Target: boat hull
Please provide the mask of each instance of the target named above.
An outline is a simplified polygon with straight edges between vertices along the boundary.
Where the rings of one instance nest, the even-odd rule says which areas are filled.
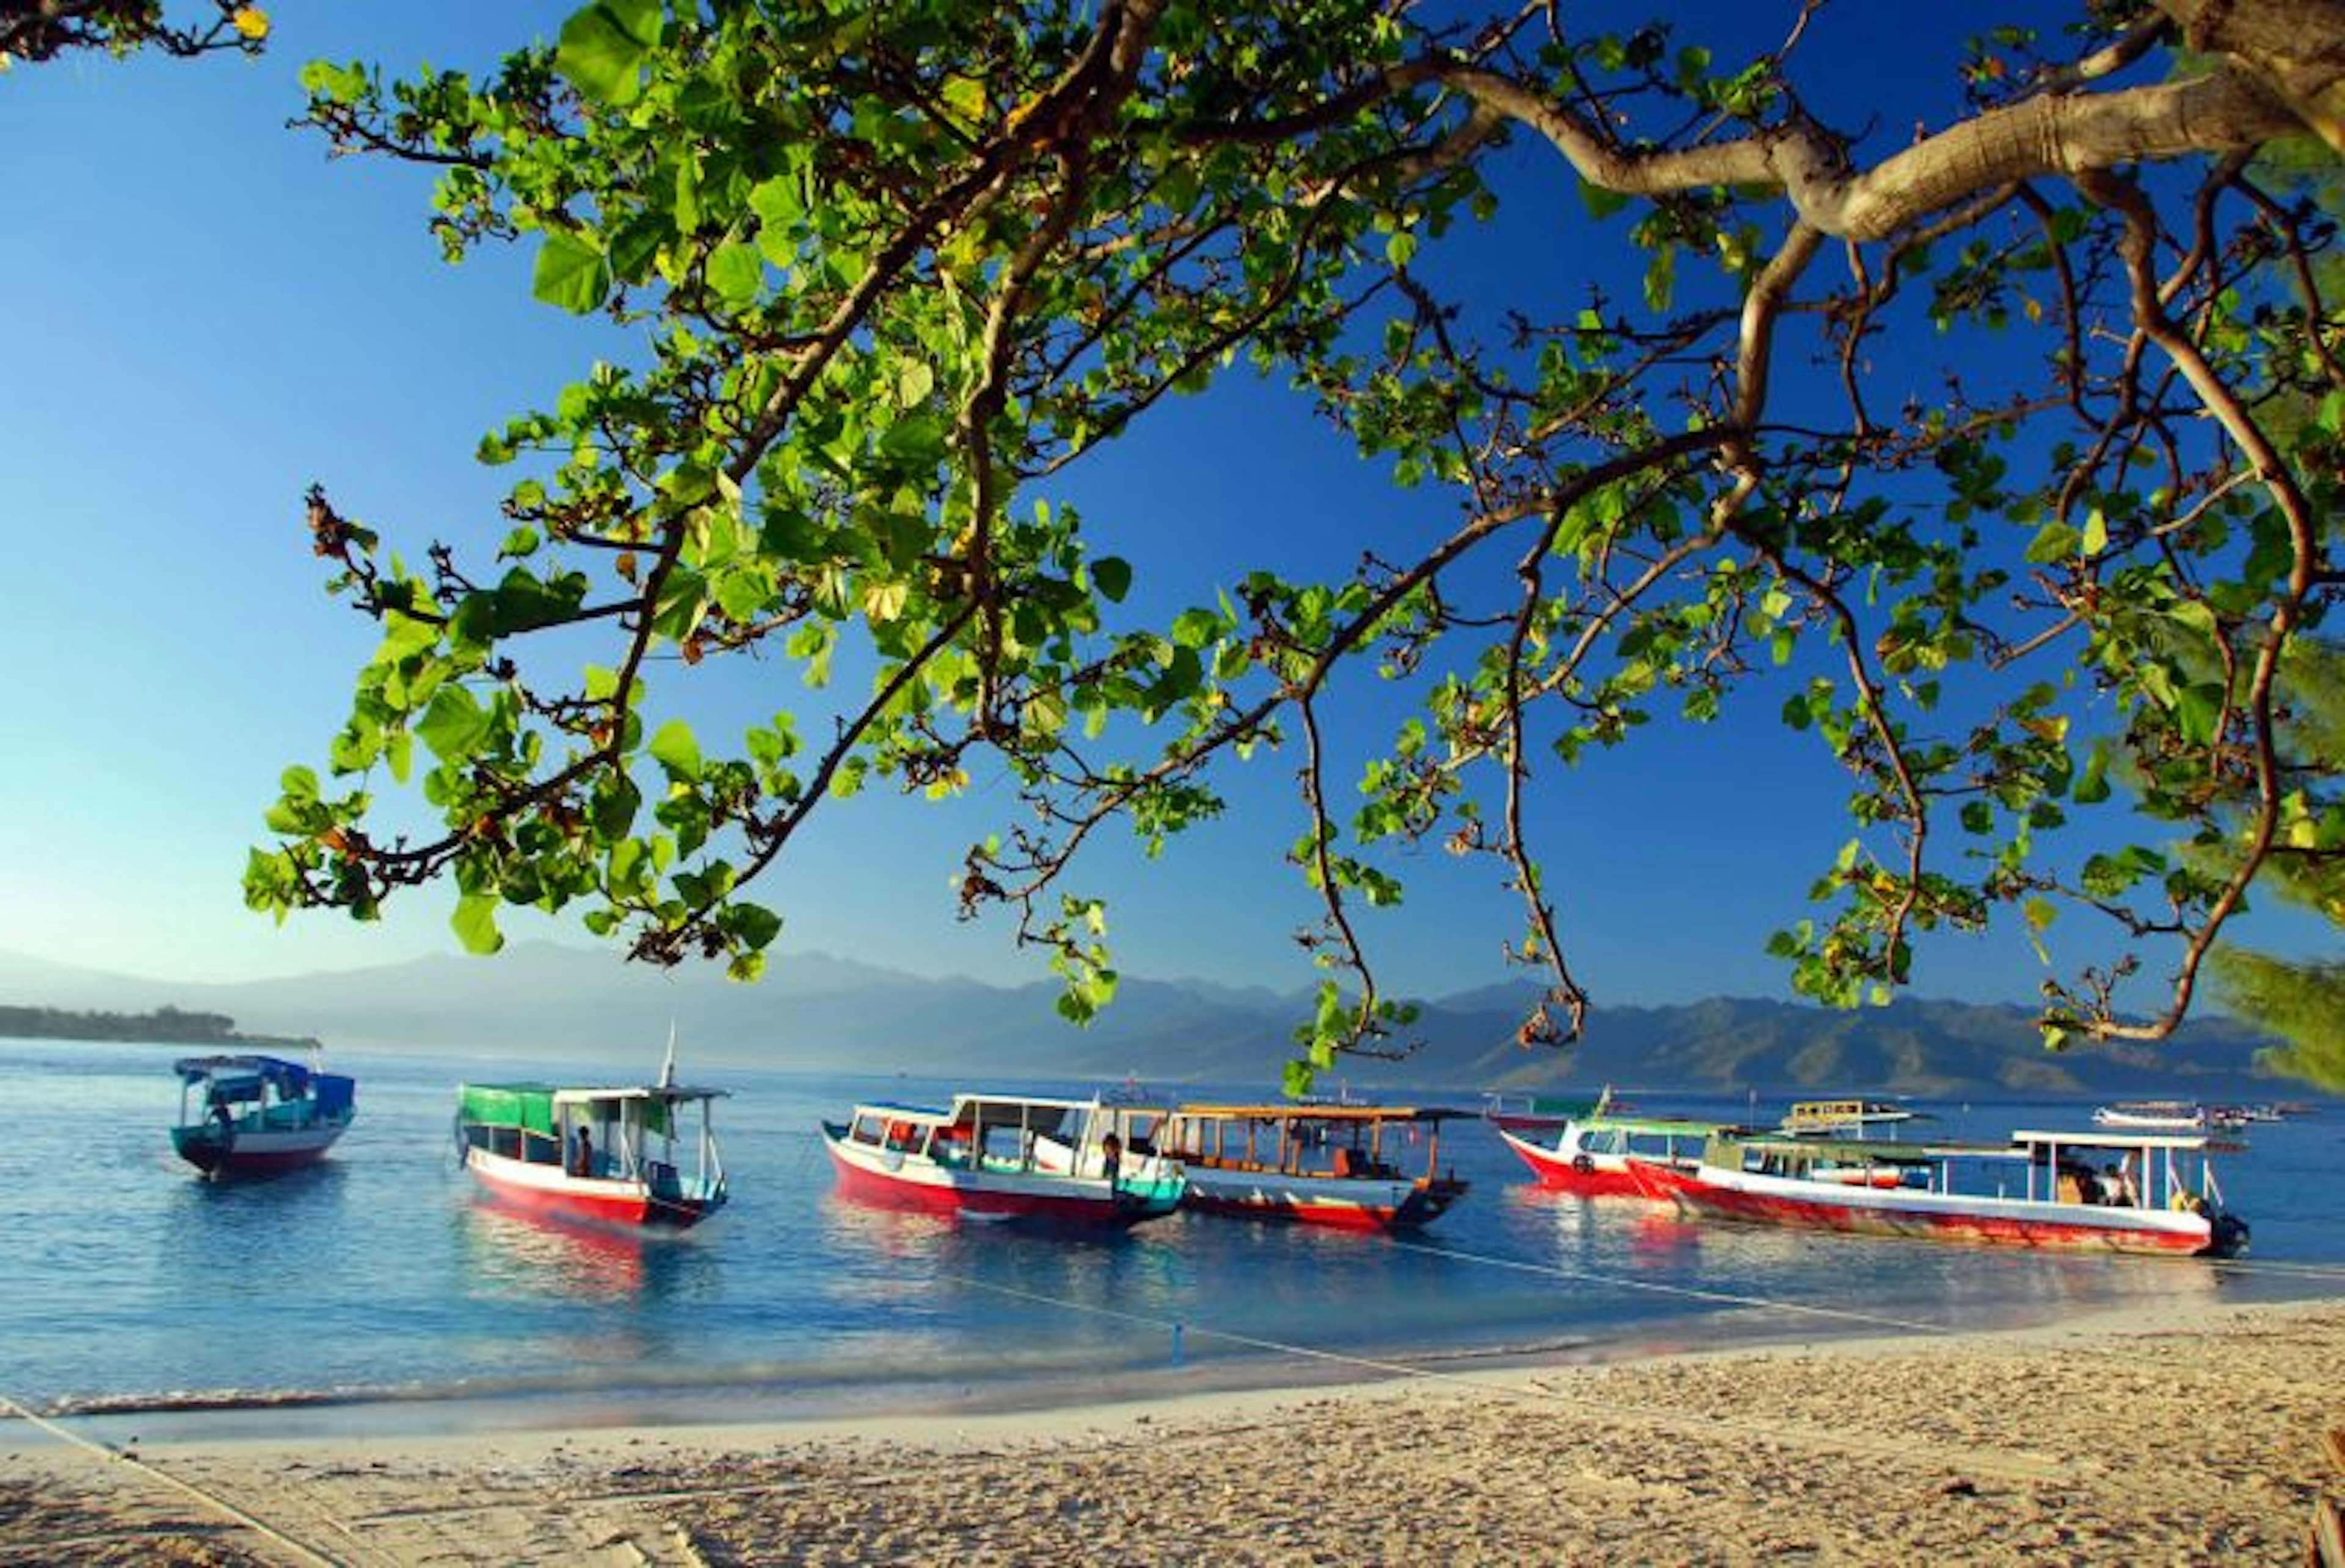
[[[1187,1189],[1184,1203],[1202,1211],[1234,1217],[1298,1223],[1359,1231],[1416,1229],[1439,1218],[1466,1190],[1463,1182],[1294,1176],[1273,1172],[1217,1169],[1186,1165]]]
[[[241,1130],[232,1138],[223,1138],[212,1124],[172,1128],[173,1148],[181,1158],[207,1175],[255,1175],[276,1174],[313,1164],[322,1159],[345,1129],[344,1124],[301,1129],[260,1131]]]
[[[1500,1128],[1502,1139],[1535,1175],[1540,1187],[1579,1196],[1640,1198],[1650,1197],[1629,1168],[1631,1157],[1570,1148],[1567,1145],[1548,1148]]]
[[[513,1159],[472,1146],[465,1150],[464,1165],[482,1191],[495,1201],[533,1214],[628,1229],[685,1229],[699,1224],[722,1207],[722,1200],[655,1195],[645,1183],[635,1180],[573,1176],[559,1167]]]
[[[1178,1196],[1163,1199],[1128,1191],[1112,1193],[1106,1182],[1039,1170],[1030,1173],[973,1171],[904,1152],[872,1148],[848,1141],[842,1126],[825,1123],[825,1141],[833,1161],[838,1192],[853,1199],[882,1206],[1004,1221],[1085,1229],[1116,1229],[1171,1213],[1178,1206]]]
[[[2171,1256],[2202,1255],[2220,1250],[2217,1225],[2204,1214],[2174,1210],[2114,1209],[2028,1199],[1974,1198],[1911,1189],[1840,1186],[1707,1168],[1678,1181],[1643,1170],[1650,1186],[1695,1215],[1778,1227],[1999,1246]]]

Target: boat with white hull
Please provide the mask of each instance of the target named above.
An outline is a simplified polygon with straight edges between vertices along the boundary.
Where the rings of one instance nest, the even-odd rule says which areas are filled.
[[[2228,1256],[2246,1249],[2249,1228],[2225,1207],[2210,1165],[2208,1139],[2186,1135],[2031,1131],[2014,1132],[2010,1145],[1911,1145],[1714,1138],[1690,1173],[1632,1160],[1631,1168],[1654,1197],[1667,1197],[1695,1215],[1785,1227],[2000,1245],[2179,1256]],[[1888,1181],[1851,1172],[1894,1175]]]
[[[1081,1229],[1117,1229],[1169,1215],[1178,1208],[1186,1185],[1179,1164],[1132,1146],[1132,1110],[1094,1098],[1081,1100],[1004,1094],[962,1094],[945,1108],[878,1102],[858,1105],[848,1121],[822,1123],[839,1191],[857,1200],[985,1219]]]

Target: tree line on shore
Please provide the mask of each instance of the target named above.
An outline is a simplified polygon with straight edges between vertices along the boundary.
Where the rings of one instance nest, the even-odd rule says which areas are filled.
[[[47,1007],[0,1006],[0,1037],[236,1046],[304,1044],[239,1034],[233,1018],[220,1014],[189,1011],[168,1006],[140,1015],[97,1011],[79,1012]]]

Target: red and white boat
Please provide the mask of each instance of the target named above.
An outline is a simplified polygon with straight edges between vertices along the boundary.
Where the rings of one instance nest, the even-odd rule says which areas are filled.
[[[1441,1124],[1471,1114],[1457,1110],[1375,1106],[1299,1105],[1185,1105],[1170,1111],[1151,1129],[1157,1150],[1179,1161],[1187,1179],[1186,1204],[1202,1211],[1362,1230],[1409,1229],[1433,1221],[1466,1193],[1468,1183],[1438,1168]]]
[[[2228,1256],[2246,1249],[2247,1222],[2226,1209],[2208,1156],[2217,1148],[2202,1138],[2177,1135],[2019,1131],[2007,1146],[1920,1145],[1715,1137],[1690,1172],[1637,1159],[1629,1168],[1651,1197],[1669,1198],[1698,1216],[1805,1229],[2024,1247],[2187,1256]]]
[[[1174,1212],[1185,1183],[1180,1166],[1134,1144],[1132,1110],[1101,1101],[968,1093],[942,1109],[883,1103],[858,1105],[848,1122],[822,1124],[841,1193],[859,1200],[981,1219],[1083,1229],[1120,1228]]]
[[[1497,1129],[1504,1142],[1535,1174],[1540,1186],[1584,1197],[1650,1197],[1629,1168],[1631,1158],[1685,1170],[1697,1166],[1706,1140],[1722,1128],[1719,1123],[1672,1118],[1597,1115],[1568,1120],[1551,1144],[1523,1136],[1500,1126]]]
[[[460,1085],[456,1138],[463,1166],[491,1198],[522,1209],[559,1218],[628,1228],[685,1229],[720,1210],[729,1196],[713,1122],[713,1105],[728,1091],[675,1085],[672,1059],[659,1084],[636,1086],[563,1087],[536,1083]]]

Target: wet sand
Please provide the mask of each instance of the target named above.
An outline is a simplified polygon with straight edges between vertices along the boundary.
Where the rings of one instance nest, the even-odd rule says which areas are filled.
[[[2345,1301],[2188,1310],[2031,1330],[1782,1345],[1598,1365],[1458,1372],[1321,1390],[1229,1392],[1030,1411],[730,1426],[134,1444],[135,1462],[79,1449],[24,1421],[0,1422],[0,1563],[702,1564],[759,1563],[2086,1563],[2301,1562],[2312,1499],[2345,1489],[2322,1435],[2345,1422]]]

